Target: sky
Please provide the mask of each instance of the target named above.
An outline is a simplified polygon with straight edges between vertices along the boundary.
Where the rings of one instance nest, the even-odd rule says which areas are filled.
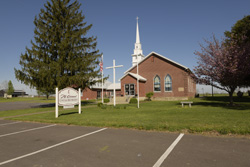
[[[132,66],[132,57],[136,35],[136,17],[139,17],[140,42],[141,42],[144,55],[146,56],[153,51],[162,55],[191,69],[197,66],[197,56],[193,53],[200,50],[200,44],[205,39],[210,39],[213,34],[218,38],[223,37],[225,31],[230,30],[234,24],[245,16],[250,14],[250,0],[244,0],[176,0],[174,1],[166,0],[78,0],[82,4],[81,9],[85,17],[86,22],[93,25],[87,36],[97,36],[97,47],[104,56],[104,76],[109,76],[109,80],[113,83],[113,73],[111,69],[105,69],[105,67],[112,66],[114,58],[117,65],[123,65],[123,68],[116,68],[116,83],[123,76],[124,72]],[[34,40],[34,19],[40,12],[47,0],[2,0],[0,8],[0,87],[3,82],[11,80],[15,89],[27,91],[25,92],[35,95],[36,91],[16,80],[14,72],[14,68],[21,69],[19,62],[21,53],[25,53],[25,47],[31,48],[30,40]],[[197,88],[199,93],[211,91],[210,87],[198,86]]]

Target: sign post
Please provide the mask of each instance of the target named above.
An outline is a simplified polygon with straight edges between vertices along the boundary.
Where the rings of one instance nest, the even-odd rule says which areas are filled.
[[[78,104],[79,102],[78,107],[78,111],[80,115],[81,113],[81,89],[79,87],[78,94],[78,98],[79,96],[78,101],[79,99]]]
[[[58,92],[58,88],[56,88],[56,102],[55,113],[55,117],[58,118],[59,114],[58,110],[58,106],[63,106],[65,108],[73,108],[75,107],[73,106],[78,104],[79,108],[77,109],[79,110],[78,113],[81,114],[81,90],[79,87],[79,91],[76,90],[72,88],[67,88],[63,89]]]
[[[58,88],[56,88],[56,111],[55,116],[57,119],[58,115]]]

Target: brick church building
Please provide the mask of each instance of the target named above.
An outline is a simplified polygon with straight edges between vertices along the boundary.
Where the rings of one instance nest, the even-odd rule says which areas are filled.
[[[189,97],[194,97],[196,90],[196,84],[190,76],[191,72],[192,73],[190,69],[157,53],[152,52],[145,57],[143,54],[143,52],[140,41],[139,32],[138,20],[137,18],[136,35],[136,41],[135,45],[134,54],[132,54],[132,67],[128,69],[120,79],[120,84],[117,88],[118,95],[116,92],[116,96],[137,96],[138,92],[137,78],[139,83],[139,97],[145,98],[146,93],[153,92],[154,94],[153,99],[160,100],[169,100],[186,99]],[[84,97],[89,94],[97,94],[97,91],[101,91],[96,89],[89,89],[82,92]],[[105,94],[108,92],[104,92]]]
[[[196,85],[190,76],[191,71],[186,67],[175,62],[155,52],[151,52],[150,54],[138,62],[138,69],[139,75],[137,75],[137,65],[133,66],[125,72],[125,75],[121,79],[121,95],[126,96],[132,96],[137,94],[137,76],[139,80],[139,97],[145,97],[147,92],[153,92],[154,94],[153,98],[156,99],[163,100],[180,99],[184,99],[188,97],[195,97]]]

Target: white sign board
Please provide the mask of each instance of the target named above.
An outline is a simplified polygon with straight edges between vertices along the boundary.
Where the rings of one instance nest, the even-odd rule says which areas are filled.
[[[67,104],[67,106],[63,106],[64,109],[74,108],[74,105],[70,106],[72,105],[68,106]]]
[[[58,94],[58,105],[61,106],[70,106],[75,105],[79,103],[78,91],[74,90],[76,89],[70,88],[67,88],[60,90]]]
[[[58,106],[64,106],[64,108],[71,108],[75,106],[73,105],[80,104],[78,105],[79,115],[81,112],[81,89],[79,89],[79,91],[74,90],[76,89],[71,88],[67,88],[63,89],[58,92],[58,88],[56,88],[56,102],[55,115],[56,119],[59,115],[58,110]]]

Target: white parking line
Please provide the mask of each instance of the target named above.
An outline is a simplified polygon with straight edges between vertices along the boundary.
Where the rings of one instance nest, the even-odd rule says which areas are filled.
[[[18,122],[13,122],[2,124],[0,124],[0,126],[2,126],[14,124],[21,123],[20,121],[16,121]]]
[[[22,133],[36,130],[41,129],[52,127],[57,125],[56,124],[52,124],[52,125],[45,126],[36,128],[29,129],[21,131],[10,133],[2,135],[0,135],[0,138],[3,137],[12,135]]]
[[[163,162],[168,156],[171,152],[181,139],[181,138],[185,135],[181,133],[171,145],[165,152],[158,160],[154,165],[153,167],[160,167],[160,166]]]
[[[62,142],[51,146],[45,148],[31,153],[18,157],[5,161],[0,163],[0,166],[14,161],[30,156],[35,155],[33,154],[37,154],[39,153],[53,148],[67,143],[71,142],[84,137],[100,132],[107,129],[108,128],[104,128],[93,132],[87,133],[89,134],[82,135],[78,137]]]

